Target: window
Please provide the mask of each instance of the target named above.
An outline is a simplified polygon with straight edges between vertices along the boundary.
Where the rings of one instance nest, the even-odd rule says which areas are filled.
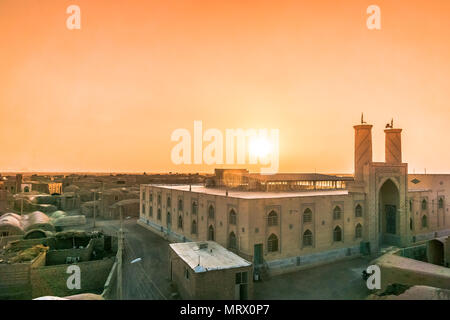
[[[423,214],[421,222],[422,226],[422,228],[427,228],[428,224],[427,221],[427,217],[428,216],[424,215]]]
[[[114,198],[116,202],[117,201],[119,200],[119,196],[117,195],[116,194]],[[143,199],[145,202],[145,193],[143,193]]]
[[[443,198],[439,198],[438,203],[438,207],[439,209],[443,209],[444,207],[444,202]]]
[[[362,217],[362,208],[360,204],[356,204],[358,205],[355,208],[355,216],[358,217]]]
[[[422,205],[422,210],[426,210],[427,208],[427,201],[424,199],[423,198]]]
[[[166,219],[168,220],[166,222],[168,227],[170,227],[172,221],[171,220],[171,215],[169,210],[167,213]]]
[[[338,226],[336,226],[333,232],[333,238],[334,242],[338,242],[342,241],[342,232],[340,227]]]
[[[268,239],[268,252],[274,252],[278,251],[278,238],[275,234],[271,234]]]
[[[170,208],[171,206],[171,198],[169,195],[167,198],[167,208]]]
[[[154,201],[153,200],[153,195],[154,194],[150,193],[150,202]]]
[[[229,236],[229,248],[232,249],[237,249],[237,240],[234,232],[231,232]]]
[[[362,238],[362,225],[358,223],[355,228],[355,238],[357,239]]]
[[[213,206],[214,205],[210,205],[208,211],[208,218],[213,219],[214,219],[215,214],[215,210]]]
[[[312,211],[308,208],[304,211],[303,216],[303,221],[304,223],[308,223],[312,222]]]
[[[197,214],[198,210],[198,205],[196,201],[193,201],[192,204],[192,214]]]
[[[180,199],[178,201],[178,210],[181,211],[183,210],[183,201],[184,200]]]
[[[246,284],[248,281],[248,272],[237,272],[235,278],[235,284]]]
[[[234,209],[231,209],[230,213],[229,214],[229,223],[232,225],[236,225],[237,223],[236,213],[235,213]]]
[[[269,214],[268,217],[268,226],[274,226],[278,225],[278,216],[276,212],[272,210]]]
[[[333,211],[333,219],[335,220],[339,220],[341,217],[341,210],[339,206],[336,206]]]
[[[159,207],[157,210],[157,219],[160,220],[161,220],[161,210]]]
[[[214,241],[214,228],[211,224],[208,229],[208,240]]]
[[[310,230],[306,230],[303,235],[303,246],[312,246],[313,242],[312,236],[312,232]]]
[[[411,213],[412,209],[412,201],[410,198],[409,203],[409,210]]]
[[[410,218],[409,223],[410,230],[413,230],[413,222],[412,218]]]
[[[193,220],[191,226],[191,234],[197,234],[197,225],[196,220]]]
[[[189,280],[189,269],[187,268],[185,268],[185,279]]]
[[[183,229],[183,218],[181,214],[178,218],[178,229]]]
[[[157,204],[160,205],[161,205],[161,196],[162,195],[158,194],[157,199]]]
[[[3,237],[7,237],[9,234],[9,232],[7,231],[5,231],[1,233],[2,238]]]
[[[152,218],[153,214],[153,209],[151,205],[150,207],[150,215]]]
[[[142,203],[142,215],[145,215],[145,203]]]

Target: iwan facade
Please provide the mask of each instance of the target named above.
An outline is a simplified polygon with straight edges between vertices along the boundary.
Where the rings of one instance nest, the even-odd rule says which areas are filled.
[[[259,266],[265,266],[272,273],[283,272],[365,254],[375,254],[384,246],[406,246],[416,242],[450,234],[450,215],[447,202],[450,197],[450,175],[409,175],[407,164],[402,162],[401,141],[401,129],[385,128],[385,162],[372,162],[372,125],[363,123],[355,126],[355,171],[353,176],[342,176],[315,174],[283,174],[267,175],[251,174],[244,170],[216,170],[216,176],[205,185],[141,185],[140,212],[140,224],[175,241],[192,241],[213,240]]]

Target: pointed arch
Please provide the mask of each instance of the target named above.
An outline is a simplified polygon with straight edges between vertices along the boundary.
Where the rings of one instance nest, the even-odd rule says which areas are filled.
[[[275,234],[271,234],[268,238],[268,252],[274,252],[278,251],[278,238]]]
[[[313,236],[312,232],[308,229],[303,234],[303,246],[312,246],[313,244]]]
[[[213,226],[211,224],[208,229],[208,240],[213,241],[215,241],[215,231]]]
[[[303,223],[308,223],[312,222],[312,212],[310,208],[306,208],[303,213]]]
[[[228,245],[230,249],[237,249],[237,240],[236,236],[234,232],[231,232],[229,235],[229,242],[228,240],[229,245]]]
[[[355,228],[355,238],[357,239],[362,238],[362,233],[363,229],[361,224],[359,223],[358,223]]]
[[[340,227],[338,226],[336,226],[333,231],[333,238],[334,242],[338,242],[342,241],[342,231]]]

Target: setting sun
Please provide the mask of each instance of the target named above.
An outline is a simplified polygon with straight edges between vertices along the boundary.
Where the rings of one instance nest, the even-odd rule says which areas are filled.
[[[266,138],[259,137],[257,138],[251,139],[249,142],[249,156],[257,158],[264,158],[268,156],[273,150],[273,147],[271,142]]]

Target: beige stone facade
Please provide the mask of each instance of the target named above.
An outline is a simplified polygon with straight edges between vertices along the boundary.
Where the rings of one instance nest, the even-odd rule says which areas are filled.
[[[355,168],[354,177],[350,179],[337,176],[307,175],[308,183],[302,180],[303,175],[278,175],[287,181],[279,181],[273,176],[268,181],[275,181],[270,185],[309,186],[305,190],[279,191],[244,190],[234,185],[228,188],[224,186],[174,185],[141,185],[139,223],[158,233],[177,241],[190,241],[213,240],[257,265],[264,265],[272,272],[283,272],[364,254],[373,254],[379,252],[381,246],[405,246],[421,241],[450,234],[450,215],[447,202],[450,196],[450,175],[408,175],[408,164],[402,162],[401,149],[401,129],[386,128],[386,162],[372,162],[372,151],[371,124],[355,125]]]

